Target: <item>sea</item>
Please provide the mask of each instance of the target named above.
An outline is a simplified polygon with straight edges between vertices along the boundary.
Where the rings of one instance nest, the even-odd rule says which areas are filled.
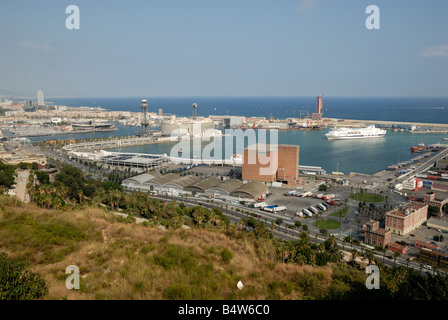
[[[410,148],[422,141],[425,145],[437,143],[447,143],[448,134],[435,132],[427,133],[420,133],[388,131],[384,138],[353,140],[325,140],[325,134],[330,129],[309,131],[281,130],[277,131],[279,144],[294,144],[300,146],[299,164],[304,165],[321,167],[328,172],[337,171],[347,174],[353,172],[371,174],[384,170],[390,165],[413,158],[419,154],[411,153]],[[315,112],[316,97],[125,97],[121,98],[49,98],[55,105],[100,107],[113,111],[126,111],[139,112],[141,98],[147,98],[149,112],[157,112],[161,108],[164,114],[174,114],[178,116],[192,116],[192,102],[197,104],[197,115],[202,116],[217,115],[260,116],[268,118],[283,119],[291,117],[299,118]],[[448,123],[448,97],[324,97],[324,117],[346,119],[428,123]],[[36,141],[50,139],[82,139],[134,135],[141,130],[137,127],[127,127],[117,123],[117,131],[42,137],[33,137],[29,140]],[[169,154],[177,143],[163,143],[149,145],[110,149],[112,151],[157,154]],[[207,146],[211,142],[203,141],[200,148]],[[231,152],[242,153],[238,149]]]

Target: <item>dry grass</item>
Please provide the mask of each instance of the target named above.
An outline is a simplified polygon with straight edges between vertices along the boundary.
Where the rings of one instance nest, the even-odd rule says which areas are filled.
[[[22,255],[16,244],[9,242],[7,231],[1,232],[1,223],[25,216],[39,224],[68,225],[85,233],[85,237],[70,241],[70,251],[65,253],[61,259],[44,259],[47,252],[35,247],[27,248],[33,261],[33,271],[41,273],[44,277],[49,288],[49,293],[45,299],[223,299],[300,299],[317,294],[331,284],[332,272],[330,267],[316,267],[277,263],[273,260],[274,250],[270,241],[256,240],[249,238],[230,238],[221,231],[200,229],[165,231],[136,224],[128,224],[120,222],[111,214],[99,209],[86,209],[80,212],[61,212],[44,210],[29,204],[16,207],[14,202],[9,202],[2,199],[0,214],[0,250],[15,256]],[[65,280],[69,275],[64,272],[68,265],[75,265],[80,268],[81,278],[81,290],[68,290],[65,286]],[[223,261],[220,253],[225,247],[233,253],[233,258],[228,262]],[[240,279],[244,285],[244,290],[238,290],[236,284]],[[57,243],[54,248],[65,249],[65,243]]]

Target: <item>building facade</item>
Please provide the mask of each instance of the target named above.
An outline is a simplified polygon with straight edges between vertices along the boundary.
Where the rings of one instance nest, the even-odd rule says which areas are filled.
[[[250,181],[272,182],[276,181],[276,177],[278,166],[278,145],[256,144],[251,146],[244,148],[243,152],[242,175],[242,179]]]
[[[409,233],[417,228],[427,221],[427,215],[428,205],[416,202],[410,202],[395,209],[386,213],[386,230],[390,231],[394,234],[403,236]]]
[[[298,173],[299,161],[299,149],[300,149],[298,145],[278,145],[278,161],[277,180],[293,186],[297,185],[300,182]]]
[[[244,149],[243,152],[242,177],[243,180],[253,181],[268,182],[280,181],[289,185],[294,186],[301,182],[298,174],[299,168],[299,145],[269,145],[255,144]]]
[[[44,100],[44,94],[42,90],[38,90],[40,91],[37,91],[37,102],[38,106],[43,106],[45,105]]]
[[[438,212],[437,216],[440,217],[444,216],[443,207],[446,203],[446,201],[444,200],[436,199],[436,194],[433,192],[427,192],[424,197],[423,202],[429,206],[433,206],[438,208],[439,210],[439,214]]]
[[[391,239],[391,232],[381,228],[379,228],[379,221],[370,220],[370,221],[366,223],[363,227],[363,229],[365,237],[364,242],[367,244],[375,246],[380,246],[384,248],[388,246],[389,246]]]

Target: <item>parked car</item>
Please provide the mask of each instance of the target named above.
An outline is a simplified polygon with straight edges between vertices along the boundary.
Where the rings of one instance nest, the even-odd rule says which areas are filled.
[[[432,267],[429,265],[424,265],[423,268],[430,270],[432,270]]]

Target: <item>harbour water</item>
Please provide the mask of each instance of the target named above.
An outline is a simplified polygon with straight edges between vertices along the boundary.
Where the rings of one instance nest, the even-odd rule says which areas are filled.
[[[339,171],[346,173],[354,172],[372,174],[385,169],[388,166],[417,156],[410,151],[410,146],[415,146],[422,140],[425,144],[444,143],[448,133],[427,133],[423,134],[387,131],[386,137],[371,139],[327,141],[324,135],[328,130],[301,131],[278,131],[279,144],[300,144],[300,165],[321,166],[326,172]],[[404,122],[448,123],[448,98],[324,98],[324,116],[328,117],[367,120],[384,120]],[[181,116],[190,116],[192,102],[198,103],[198,115],[222,115],[263,116],[268,118],[270,113],[275,118],[298,117],[307,109],[311,115],[315,107],[315,97],[253,98],[204,98],[187,97],[183,98],[148,98],[149,110],[154,112],[162,107],[164,113],[169,113]],[[99,106],[110,110],[139,111],[139,102],[141,98],[83,98],[63,99],[52,99],[54,103],[72,106]],[[126,127],[116,124],[117,130],[113,132],[101,132],[51,137],[31,138],[32,141],[47,139],[83,139],[132,135],[139,132],[139,127]],[[110,149],[110,151],[131,152],[158,154],[170,154],[176,143],[163,143],[131,147]],[[202,148],[210,142],[202,142]],[[241,153],[241,150],[231,150],[235,153]],[[224,149],[221,154],[226,154]]]
[[[304,165],[321,167],[328,172],[339,171],[348,174],[352,172],[371,174],[384,170],[389,165],[413,158],[418,154],[410,152],[410,146],[416,146],[421,140],[427,145],[437,143],[444,143],[443,137],[448,137],[445,133],[434,133],[418,134],[407,132],[398,132],[388,131],[385,137],[370,139],[336,140],[328,141],[324,135],[328,130],[299,131],[291,130],[289,131],[278,131],[278,144],[295,144],[300,146],[299,164]],[[145,145],[131,147],[109,149],[109,151],[157,154],[170,154],[172,149],[176,146],[177,142]],[[192,141],[190,147],[190,157],[198,153],[194,149]],[[225,143],[222,142],[222,155],[226,155]],[[202,149],[211,142],[203,140]],[[241,150],[234,150],[230,153],[241,153]],[[176,157],[177,149],[174,153]]]

